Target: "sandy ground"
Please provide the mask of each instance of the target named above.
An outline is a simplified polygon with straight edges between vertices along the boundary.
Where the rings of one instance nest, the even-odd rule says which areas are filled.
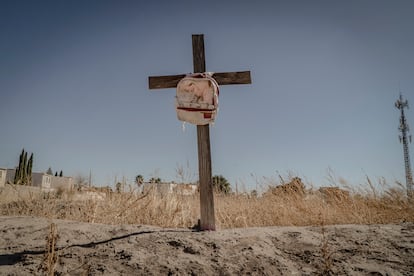
[[[110,225],[83,223],[70,221],[30,217],[0,217],[0,275],[34,275],[45,274],[46,242],[52,221],[57,227],[56,262],[54,269],[57,275],[312,275],[330,272],[335,275],[414,275],[414,223],[404,223],[396,225],[342,225],[319,227],[271,227],[221,230],[214,232],[194,232],[189,229],[167,229],[149,226],[133,225]]]

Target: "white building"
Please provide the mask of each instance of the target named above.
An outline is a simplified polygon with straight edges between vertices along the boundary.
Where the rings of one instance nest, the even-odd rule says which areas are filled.
[[[40,172],[32,172],[32,182],[31,186],[40,188],[44,191],[54,191],[58,189],[69,190],[73,189],[74,185],[72,177],[62,177],[50,175]],[[0,187],[4,187],[6,183],[11,184],[14,184],[15,169],[6,169],[0,168]]]
[[[1,168],[0,169],[0,187],[4,187],[6,182],[7,169]]]
[[[198,185],[194,184],[171,183],[154,183],[146,182],[143,185],[142,193],[146,193],[152,190],[158,194],[164,196],[168,194],[188,195],[192,195],[196,193],[198,189]]]

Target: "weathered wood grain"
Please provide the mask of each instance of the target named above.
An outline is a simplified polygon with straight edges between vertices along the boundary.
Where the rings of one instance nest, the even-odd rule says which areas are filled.
[[[168,88],[172,88],[176,87],[178,83],[181,79],[185,77],[185,73],[180,75],[176,75],[158,76],[150,76],[149,79],[149,89],[157,89]]]
[[[214,73],[213,77],[217,82],[219,85],[223,85],[244,84],[251,84],[251,80],[250,71],[242,71],[238,72],[230,72],[218,73]]]
[[[200,230],[216,230],[215,222],[214,203],[214,198],[212,178],[211,152],[210,145],[209,125],[198,125],[197,128],[198,154],[199,171],[200,203]],[[204,39],[204,35],[192,35],[193,61],[193,68],[195,73],[205,72],[206,70],[205,60]]]
[[[240,72],[230,72],[214,73],[213,78],[217,81],[219,85],[223,85],[246,84],[251,84],[251,80],[250,71],[242,71]],[[149,89],[175,88],[180,80],[186,76],[184,73],[179,75],[155,76],[149,76]]]
[[[210,142],[209,125],[198,125],[197,128],[198,150],[199,175],[200,201],[200,230],[208,230],[212,231],[216,230],[215,221],[214,202],[214,198],[212,178],[212,172],[211,155]]]

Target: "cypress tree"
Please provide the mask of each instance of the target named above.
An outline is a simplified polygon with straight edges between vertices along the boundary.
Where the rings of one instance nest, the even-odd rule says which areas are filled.
[[[33,153],[32,153],[28,161],[27,168],[27,184],[31,186],[32,182],[32,175],[33,159]]]
[[[51,167],[49,167],[46,173],[46,174],[51,175],[53,175],[53,171],[52,171]]]
[[[14,182],[13,180],[14,184],[17,184],[18,178],[18,173],[19,167],[16,167],[15,171]]]
[[[59,176],[62,177],[63,177],[63,171],[61,169]]]
[[[21,174],[21,181],[22,183],[20,184],[26,185],[27,183],[27,152],[24,153],[24,154],[22,167],[20,168]]]
[[[22,179],[22,172],[24,153],[25,153],[24,148],[23,148],[21,153],[19,157],[19,164],[15,171],[14,184],[20,184]]]
[[[23,150],[25,149],[23,149],[20,155],[19,160],[19,165],[16,167],[14,181],[15,184],[26,185],[31,185],[32,179],[33,158],[33,152],[31,155],[29,159],[27,159],[28,155],[29,154]]]
[[[19,178],[19,166],[17,166],[15,170],[14,183],[14,184],[18,184]]]

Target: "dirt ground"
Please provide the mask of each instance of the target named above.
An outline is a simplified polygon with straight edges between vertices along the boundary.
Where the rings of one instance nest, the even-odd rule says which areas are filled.
[[[0,275],[38,275],[47,274],[47,269],[54,271],[56,275],[313,275],[318,274],[331,275],[414,275],[414,223],[403,223],[396,225],[348,225],[297,227],[269,227],[219,230],[214,232],[196,232],[189,229],[167,229],[150,226],[136,225],[108,225],[30,217],[0,217]]]

